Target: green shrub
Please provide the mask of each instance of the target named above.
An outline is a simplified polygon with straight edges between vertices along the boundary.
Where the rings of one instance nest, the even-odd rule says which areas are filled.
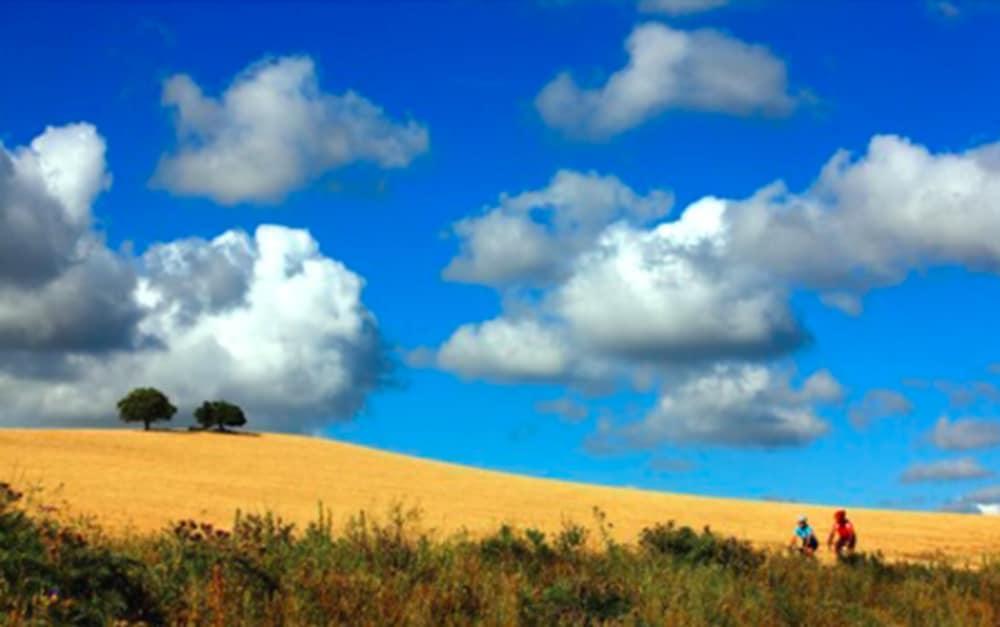
[[[0,573],[3,593],[0,597],[0,611],[27,619],[57,624],[104,625],[114,620],[139,621],[150,623],[162,622],[163,614],[153,592],[149,587],[146,564],[128,558],[106,547],[94,546],[79,532],[48,520],[36,520],[17,507],[22,495],[0,482]]]
[[[685,563],[695,565],[714,564],[740,572],[748,572],[758,568],[766,561],[766,555],[761,551],[755,550],[749,542],[716,536],[707,526],[700,535],[687,526],[677,528],[672,520],[664,524],[658,524],[653,527],[643,529],[640,534],[640,546],[652,554],[669,556]]]

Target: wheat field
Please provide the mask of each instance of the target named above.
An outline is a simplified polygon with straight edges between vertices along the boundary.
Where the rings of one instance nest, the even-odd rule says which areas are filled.
[[[169,522],[186,517],[228,526],[236,511],[272,511],[301,525],[315,519],[320,501],[339,522],[362,509],[379,515],[396,503],[422,510],[421,527],[443,534],[464,529],[474,534],[494,530],[502,523],[558,531],[566,520],[594,527],[594,506],[605,512],[617,540],[631,543],[644,526],[670,520],[747,539],[760,546],[777,546],[788,541],[797,515],[807,513],[820,535],[825,534],[833,507],[700,497],[530,478],[426,460],[318,438],[271,434],[257,436],[163,431],[87,430],[0,430],[0,480],[40,490],[40,500],[70,515],[94,516],[111,534],[138,533],[163,529]],[[1000,555],[1000,519],[983,516],[853,509],[849,513],[859,531],[860,549],[883,552],[892,559],[927,559],[930,555],[973,564],[985,555]]]

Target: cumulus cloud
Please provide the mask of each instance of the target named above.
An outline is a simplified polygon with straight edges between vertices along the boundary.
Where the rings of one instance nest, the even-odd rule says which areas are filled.
[[[105,144],[92,125],[76,124],[59,128],[49,127],[29,144],[10,151],[0,145],[0,277],[4,284],[31,287],[42,284],[58,275],[82,256],[79,246],[90,226],[90,202],[100,189],[109,185],[110,180],[105,171]]]
[[[437,351],[436,362],[439,367],[467,378],[477,378],[501,382],[557,382],[583,384],[599,380],[606,375],[605,365],[588,358],[574,348],[559,329],[532,318],[508,318],[502,317],[476,324],[467,324],[459,327]]]
[[[946,450],[968,450],[994,447],[1000,445],[1000,421],[965,418],[952,421],[946,416],[941,416],[928,436],[930,442],[939,448]]]
[[[976,479],[992,476],[992,472],[980,465],[978,461],[972,458],[962,458],[951,460],[943,460],[936,462],[915,464],[905,470],[899,479],[904,483],[931,482]]]
[[[191,277],[190,290],[181,294],[176,283],[187,270],[183,261],[169,271],[140,276],[135,297],[145,314],[139,325],[145,336],[155,339],[155,346],[107,355],[73,355],[74,375],[64,380],[27,380],[12,373],[0,373],[0,388],[6,391],[5,423],[30,420],[99,423],[113,420],[114,402],[132,387],[151,384],[164,390],[185,412],[204,399],[228,398],[247,409],[255,427],[292,431],[306,430],[355,413],[380,380],[386,366],[375,319],[360,301],[363,280],[339,263],[322,255],[309,232],[277,226],[260,226],[253,236],[233,230],[210,241],[188,240],[155,246],[144,261],[155,267],[165,257],[196,259],[218,258],[239,250],[220,264],[239,265],[240,288],[227,287],[215,292],[211,277]]]
[[[862,157],[853,159],[845,150],[837,152],[822,169],[816,182],[803,192],[793,193],[781,182],[766,185],[746,199],[722,199],[709,196],[691,204],[677,219],[639,232],[642,238],[667,243],[653,248],[672,252],[657,259],[647,254],[640,257],[645,267],[658,269],[673,263],[677,252],[686,252],[684,262],[705,276],[714,271],[754,294],[781,294],[788,288],[816,290],[828,304],[854,312],[868,290],[898,283],[911,271],[942,265],[957,265],[976,270],[1000,272],[1000,241],[991,235],[1000,229],[1000,213],[993,209],[1000,201],[1000,143],[989,144],[958,153],[935,153],[907,139],[895,136],[875,136]],[[598,242],[627,239],[628,231],[609,227]],[[995,387],[985,383],[972,390],[981,395],[995,394]],[[751,307],[753,309],[775,311],[774,307]]]
[[[573,207],[593,194],[563,195],[565,207],[538,201],[556,186],[511,197],[524,201],[516,212],[510,197],[470,221],[469,231],[459,231],[461,249],[445,273],[459,280],[476,280],[498,288],[504,308],[492,321],[462,325],[438,350],[434,364],[460,374],[489,380],[579,384],[581,368],[610,387],[629,380],[645,390],[675,376],[716,376],[714,368],[754,367],[788,356],[812,337],[790,307],[790,295],[798,290],[816,293],[829,305],[857,314],[868,291],[900,282],[913,271],[945,264],[1000,272],[1000,245],[992,234],[1000,231],[1000,164],[1000,143],[956,153],[935,153],[902,137],[876,136],[860,158],[838,151],[807,189],[795,193],[777,181],[740,200],[707,196],[690,204],[675,218],[656,217],[657,211],[590,211]],[[910,412],[909,401],[889,391],[875,391],[852,409],[857,425],[878,416]],[[526,249],[539,254],[512,255],[526,264],[513,269],[503,251],[518,251],[516,241],[532,242],[527,236],[492,237],[485,225],[496,216],[517,221],[520,231],[539,235]],[[967,434],[965,424],[941,428],[937,440],[958,449],[993,438]],[[560,214],[600,216],[584,221],[586,237],[566,239],[555,225]],[[614,177],[563,173],[555,178],[622,190],[628,188]],[[946,389],[954,400],[991,397],[996,388],[988,383]],[[707,430],[701,439],[729,437],[721,430]],[[748,444],[767,440],[748,430]],[[483,229],[482,242],[469,233]]]
[[[875,420],[891,416],[909,415],[914,409],[913,404],[904,396],[896,391],[885,389],[875,389],[866,392],[862,400],[852,405],[849,411],[849,418],[856,427],[864,427]]]
[[[655,408],[641,421],[606,432],[600,436],[629,448],[653,448],[664,443],[685,444],[710,444],[726,446],[749,446],[769,448],[807,444],[828,432],[828,424],[816,413],[815,406],[838,402],[843,391],[835,379],[825,370],[814,373],[797,387],[793,385],[790,371],[758,365],[717,365],[716,366],[664,391]]]
[[[110,186],[112,176],[106,171],[105,142],[92,125],[82,123],[48,128],[28,145],[9,150],[0,145],[0,350],[17,351],[107,350],[129,346],[139,342],[136,327],[141,314],[129,296],[135,285],[135,276],[126,259],[108,250],[92,226],[91,205],[99,193]]]
[[[738,357],[751,358],[779,355],[804,344],[808,337],[786,305],[786,291],[752,267],[717,263],[724,256],[727,244],[723,218],[724,204],[709,198],[691,205],[677,221],[663,223],[648,231],[614,225],[607,230],[592,249],[578,258],[573,274],[551,294],[552,305],[582,344],[604,353],[641,361],[672,362]]]
[[[323,255],[309,232],[278,226],[260,226],[253,235],[231,230],[212,240],[192,238],[154,245],[137,259],[107,249],[91,224],[91,204],[111,180],[104,166],[104,142],[92,126],[83,124],[48,130],[28,146],[0,153],[0,219],[25,237],[51,228],[72,252],[43,239],[21,258],[41,266],[18,274],[0,272],[0,392],[5,400],[0,424],[105,424],[114,421],[114,402],[132,387],[151,384],[161,388],[186,412],[204,399],[227,398],[244,406],[256,427],[295,431],[309,429],[354,414],[385,375],[387,362],[375,318],[360,300],[364,280],[338,262]]]
[[[143,287],[147,290],[155,285],[157,303],[168,303],[174,310],[173,314],[184,321],[193,322],[204,312],[222,311],[244,303],[253,277],[255,251],[252,242],[242,233],[233,230],[209,242],[200,238],[191,238],[151,246],[141,257],[144,280]]]
[[[523,192],[513,196],[501,195],[498,205],[487,209],[482,215],[459,220],[452,229],[460,241],[460,252],[443,271],[443,276],[450,280],[491,285],[502,285],[518,282],[544,285],[568,273],[567,262],[590,245],[607,224],[617,221],[642,225],[666,214],[674,201],[671,193],[661,190],[652,190],[646,195],[639,195],[616,177],[560,169],[545,188]]]
[[[515,216],[524,231],[538,233],[538,238],[522,238],[538,255],[510,255],[526,264],[518,268],[488,263],[490,249],[502,260],[506,245],[488,246],[520,238],[467,238],[448,272],[489,282],[523,283],[544,275],[551,285],[539,302],[543,318],[556,318],[573,344],[618,357],[660,361],[718,358],[756,358],[779,355],[799,347],[809,338],[787,306],[788,291],[803,288],[838,297],[826,301],[845,308],[873,288],[895,284],[914,270],[947,263],[995,271],[1000,268],[1000,245],[991,234],[1000,230],[1000,214],[990,209],[1000,203],[1000,143],[955,154],[937,154],[897,136],[874,137],[865,155],[858,160],[841,151],[824,167],[816,183],[801,193],[791,193],[781,184],[768,185],[744,201],[707,197],[691,204],[677,219],[648,227],[619,220],[568,246],[553,246],[546,220],[528,213]]]
[[[698,13],[708,11],[726,6],[730,0],[640,0],[638,6],[640,11],[651,13],[661,13],[674,16]]]
[[[568,72],[561,73],[541,90],[534,103],[546,124],[571,136],[592,139],[607,138],[635,127],[670,109],[716,112],[736,115],[771,114],[787,114],[796,103],[788,93],[785,64],[764,47],[747,43],[714,30],[680,31],[658,23],[646,23],[636,27],[624,43],[630,59],[625,67],[611,75],[603,86],[596,88],[581,88]]]
[[[726,267],[719,262],[726,248],[722,202],[710,198],[693,205],[678,219],[647,230],[635,226],[611,209],[615,204],[600,203],[601,211],[594,211],[594,194],[565,195],[555,218],[526,215],[517,218],[542,229],[542,220],[579,225],[581,219],[566,219],[561,213],[590,216],[587,237],[541,247],[558,253],[559,272],[545,272],[550,282],[540,303],[524,305],[535,312],[528,316],[512,312],[486,323],[462,326],[441,346],[437,364],[462,375],[504,381],[592,381],[595,375],[616,375],[616,369],[608,364],[624,361],[656,364],[702,362],[724,357],[757,358],[784,354],[805,342],[808,336],[787,307],[784,288],[769,283],[766,275],[751,268]],[[586,175],[589,182],[617,188],[616,196],[630,198],[631,213],[643,219],[665,209],[663,202],[642,201],[615,179]],[[558,181],[582,181],[582,175],[563,172],[548,190],[518,195],[510,205],[537,206],[539,197],[547,198]],[[449,268],[471,268],[470,259],[483,260],[482,248],[467,242]],[[545,285],[537,272],[505,275],[518,286]],[[555,242],[565,230],[557,228]]]
[[[58,128],[50,127],[26,146],[9,151],[0,145],[0,280],[7,284],[32,287],[45,283],[85,256],[87,242],[83,241],[91,223],[90,204],[99,191],[110,185],[110,178],[105,169],[105,144],[92,125],[75,124]]]
[[[857,160],[841,150],[824,167],[817,182],[802,194],[792,194],[780,183],[766,187],[747,200],[732,203],[727,213],[732,233],[732,251],[737,258],[763,267],[792,283],[825,293],[847,294],[859,297],[867,290],[900,282],[911,271],[935,265],[956,265],[995,272],[1000,270],[1000,241],[991,235],[1000,228],[1000,212],[994,211],[1000,199],[1000,142],[957,153],[935,153],[900,136],[876,136],[869,143],[867,153]]]
[[[183,73],[171,77],[163,85],[162,103],[174,110],[178,145],[174,153],[163,155],[152,182],[179,195],[204,196],[226,205],[244,202],[274,203],[313,179],[337,167],[356,162],[369,162],[385,168],[403,167],[429,148],[428,130],[416,121],[395,122],[378,106],[351,90],[337,96],[320,90],[314,62],[308,57],[284,57],[260,62],[246,68],[218,98],[207,97],[191,77]]]

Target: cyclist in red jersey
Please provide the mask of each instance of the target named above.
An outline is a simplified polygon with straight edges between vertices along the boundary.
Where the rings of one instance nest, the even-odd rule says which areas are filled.
[[[834,525],[830,532],[828,539],[828,547],[834,548],[838,557],[842,558],[853,553],[857,542],[857,535],[853,525],[847,518],[845,510],[837,510],[834,515]]]

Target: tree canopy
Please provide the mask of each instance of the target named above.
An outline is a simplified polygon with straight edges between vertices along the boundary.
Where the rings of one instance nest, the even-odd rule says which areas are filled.
[[[224,400],[206,401],[194,411],[195,420],[205,429],[214,428],[220,431],[225,431],[227,427],[240,427],[245,425],[247,421],[244,412],[239,406]]]
[[[117,402],[117,406],[120,419],[124,422],[143,422],[148,432],[151,422],[170,420],[177,410],[175,406],[171,404],[167,396],[158,389],[150,387],[135,388]]]

